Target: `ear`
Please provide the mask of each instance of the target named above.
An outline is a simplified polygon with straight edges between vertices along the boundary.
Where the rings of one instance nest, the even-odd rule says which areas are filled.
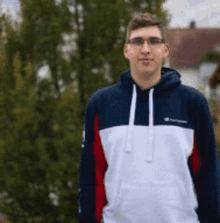
[[[123,52],[126,59],[129,59],[128,56],[129,55],[128,50],[128,45],[126,43],[124,46],[124,51]]]
[[[165,53],[165,57],[166,59],[169,55],[170,51],[170,44],[169,43],[165,43],[164,47]]]

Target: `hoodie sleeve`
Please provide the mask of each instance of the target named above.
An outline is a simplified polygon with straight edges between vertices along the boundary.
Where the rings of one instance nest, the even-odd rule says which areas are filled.
[[[99,134],[99,125],[98,121],[99,119],[98,114],[95,110],[95,106],[91,99],[87,107],[85,118],[82,148],[79,171],[79,206],[78,213],[79,223],[99,223],[102,218],[102,210],[106,203],[106,198],[104,186],[104,177],[107,166]]]
[[[220,167],[219,160],[215,138],[213,126],[210,113],[208,104],[206,99],[202,94],[202,98],[198,99],[196,104],[198,104],[197,108],[195,112],[195,124],[194,141],[194,145],[193,152],[191,156],[191,166],[193,174],[193,179],[198,201],[198,207],[197,212],[199,219],[201,223],[220,223]]]

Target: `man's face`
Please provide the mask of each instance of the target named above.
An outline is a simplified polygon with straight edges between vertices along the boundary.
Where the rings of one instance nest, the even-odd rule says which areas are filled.
[[[132,73],[148,78],[152,78],[152,76],[161,75],[161,69],[164,58],[165,60],[169,54],[169,47],[168,43],[149,44],[146,40],[142,45],[140,44],[134,44],[132,41],[135,38],[140,37],[144,39],[145,40],[153,37],[154,39],[161,40],[162,36],[160,30],[157,26],[152,26],[150,27],[146,27],[137,29],[132,32],[130,37],[129,38],[131,41],[131,43],[126,44],[124,48],[124,56],[130,61],[130,65]]]

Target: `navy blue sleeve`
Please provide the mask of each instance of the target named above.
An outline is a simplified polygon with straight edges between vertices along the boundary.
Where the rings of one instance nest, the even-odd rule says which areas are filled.
[[[195,138],[196,142],[195,144],[197,148],[198,154],[200,161],[198,172],[194,174],[193,178],[197,195],[198,203],[198,208],[197,212],[199,219],[201,223],[220,223],[220,168],[218,152],[216,144],[214,132],[213,125],[208,104],[206,98],[201,94],[195,103],[197,104],[197,108],[195,110],[195,126]]]
[[[79,174],[79,204],[78,215],[79,223],[98,223],[95,215],[96,203],[95,205],[96,193],[96,187],[95,164],[93,151],[94,131],[94,127],[95,109],[90,100],[87,106],[84,125],[84,129],[82,147],[82,152],[80,161]]]

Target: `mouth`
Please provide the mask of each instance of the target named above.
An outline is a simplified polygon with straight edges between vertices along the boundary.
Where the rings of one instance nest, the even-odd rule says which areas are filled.
[[[153,61],[153,59],[147,58],[141,58],[137,60],[139,61],[146,62]]]

